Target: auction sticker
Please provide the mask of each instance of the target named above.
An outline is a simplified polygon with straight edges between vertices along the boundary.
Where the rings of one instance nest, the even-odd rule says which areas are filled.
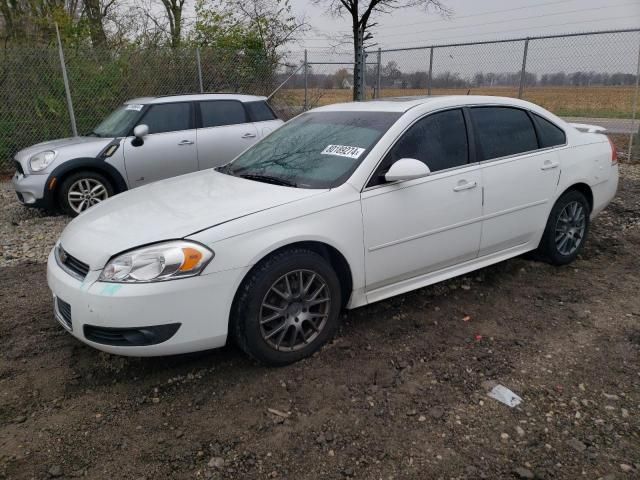
[[[124,109],[128,110],[141,111],[143,107],[143,105],[139,104],[127,104],[126,108]]]
[[[351,146],[335,145],[329,145],[320,153],[326,155],[334,155],[356,159],[366,150],[363,148]]]

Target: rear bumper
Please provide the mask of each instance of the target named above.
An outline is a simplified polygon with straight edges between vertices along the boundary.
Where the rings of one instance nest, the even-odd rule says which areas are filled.
[[[599,214],[611,201],[615,197],[617,190],[619,179],[619,168],[617,164],[610,167],[609,178],[605,181],[592,186],[593,198],[593,208],[591,214],[592,218]]]
[[[57,305],[54,309],[57,319],[74,337],[93,347],[110,353],[131,356],[156,356],[178,354],[220,347],[226,343],[229,315],[236,289],[247,269],[238,269],[172,281],[143,284],[111,284],[97,281],[99,271],[90,271],[84,281],[78,280],[61,269],[55,260],[54,255],[50,254],[47,267],[47,281],[54,296],[69,305],[68,321],[62,321]],[[124,344],[109,340],[109,335],[95,336],[96,328],[102,332],[125,332],[131,329],[166,332],[170,325],[180,324],[176,330],[167,332],[167,338],[156,344],[139,345]],[[89,337],[99,340],[93,342]]]

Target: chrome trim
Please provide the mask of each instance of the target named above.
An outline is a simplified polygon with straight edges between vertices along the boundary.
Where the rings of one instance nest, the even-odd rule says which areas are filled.
[[[64,264],[64,259],[59,255],[64,254],[66,257],[67,253],[59,242],[54,248],[54,256],[57,264],[61,269],[74,278],[80,281],[84,281],[85,277],[82,276],[77,273]]]

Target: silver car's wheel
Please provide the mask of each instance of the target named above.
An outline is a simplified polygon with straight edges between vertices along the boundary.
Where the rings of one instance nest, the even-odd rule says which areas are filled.
[[[75,181],[70,187],[67,192],[67,202],[70,208],[77,214],[105,200],[109,197],[109,192],[106,186],[96,178],[82,178]]]
[[[556,247],[559,253],[566,256],[573,254],[579,248],[584,236],[586,228],[586,212],[582,205],[576,201],[571,201],[565,205],[558,217],[555,228],[555,239]]]
[[[331,294],[326,282],[320,274],[311,270],[301,269],[289,272],[277,279],[265,295],[260,308],[260,331],[265,342],[274,349],[280,351],[296,351],[305,347],[314,341],[325,327],[331,309]]]

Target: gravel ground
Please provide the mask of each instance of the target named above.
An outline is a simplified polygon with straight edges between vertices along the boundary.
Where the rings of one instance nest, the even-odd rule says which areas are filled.
[[[520,257],[459,278],[346,313],[338,337],[314,357],[285,368],[271,369],[256,365],[233,347],[178,357],[134,359],[102,354],[72,339],[52,318],[50,294],[46,287],[43,259],[66,219],[40,217],[17,206],[3,184],[2,217],[3,262],[0,275],[0,479],[37,479],[83,477],[95,479],[268,479],[498,479],[640,479],[640,279],[640,166],[625,166],[618,197],[594,223],[582,256],[571,266],[559,268]],[[513,409],[486,397],[489,382],[499,382],[523,397],[523,403]],[[23,261],[22,248],[36,253],[32,261]]]
[[[19,204],[10,181],[5,180],[0,182],[0,267],[26,262],[45,262],[52,247],[70,218],[63,216],[49,216],[41,210],[26,208]]]

